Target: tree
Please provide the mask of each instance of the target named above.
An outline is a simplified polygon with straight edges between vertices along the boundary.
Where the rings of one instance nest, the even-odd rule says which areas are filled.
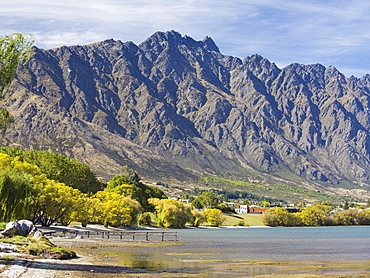
[[[194,227],[198,227],[203,223],[205,222],[205,217],[203,213],[203,212],[198,211],[197,209],[193,209],[192,211],[191,209],[191,225]]]
[[[221,226],[224,221],[225,221],[225,217],[223,215],[221,210],[217,209],[208,209],[204,211],[205,221],[209,223],[211,225],[209,226],[217,227]]]
[[[357,214],[358,214],[357,210],[351,209],[347,209],[349,210],[339,210],[334,213],[331,218],[333,222],[334,225],[354,225],[358,224],[357,219]]]
[[[301,220],[302,218],[302,223],[307,226],[322,226],[326,225],[330,223],[329,218],[329,213],[332,209],[332,207],[324,205],[318,204],[311,206],[302,209],[302,211],[300,214]]]
[[[266,225],[275,227],[276,226],[298,226],[301,224],[299,220],[301,219],[295,214],[291,213],[289,213],[285,208],[277,207],[275,208],[269,209],[263,216],[263,221]]]
[[[87,165],[76,160],[60,154],[59,153],[43,151],[37,151],[33,150],[27,151],[21,148],[13,147],[9,148],[5,147],[0,147],[0,152],[5,153],[12,157],[18,157],[19,161],[24,161],[30,164],[38,166],[41,172],[45,174],[48,179],[60,182],[79,190],[84,193],[95,193],[104,187],[104,183],[103,183],[97,179],[95,173],[91,171]]]
[[[71,214],[71,219],[75,221],[81,222],[82,227],[86,227],[88,223],[94,222],[98,222],[98,220],[101,214],[102,209],[100,209],[101,205],[101,203],[100,199],[94,197],[90,197],[85,195],[80,198],[77,199],[76,204],[76,208]]]
[[[331,217],[332,221],[334,225],[369,225],[370,223],[370,212],[369,210],[359,209],[350,209],[346,210],[337,210]]]
[[[156,211],[157,221],[159,226],[170,228],[181,228],[185,226],[187,222],[191,221],[191,207],[180,202],[174,200],[164,199],[152,198],[147,201],[154,205]]]
[[[96,220],[100,223],[103,223],[107,228],[110,224],[112,226],[117,226],[121,225],[128,226],[137,224],[139,215],[142,211],[142,207],[137,201],[130,198],[113,192],[105,191],[99,191],[92,197],[99,199],[99,206]]]
[[[149,225],[147,226],[151,225],[152,220],[151,217],[151,213],[149,212],[145,212],[141,214],[139,218],[139,221],[138,221],[140,225]]]
[[[153,198],[163,199],[167,197],[162,190],[153,186],[147,185],[140,182],[137,174],[130,172],[131,177],[127,178],[126,176],[122,175],[117,175],[109,182],[107,186],[107,190],[119,194],[126,196],[130,196],[133,199],[137,200],[146,211],[154,212],[154,206],[148,203],[148,199]]]
[[[26,65],[31,55],[31,48],[34,42],[33,36],[28,34],[23,34],[15,33],[8,36],[6,36],[0,39],[0,99],[4,98],[4,90],[7,85],[13,80],[18,66],[20,61],[24,61],[21,65]],[[3,106],[0,109],[0,135],[4,136],[7,130],[13,122],[13,118],[7,110]]]
[[[219,201],[216,195],[212,192],[203,192],[202,194],[194,199],[192,203],[193,206],[198,209],[207,208],[215,208],[219,205]]]
[[[15,174],[10,172],[2,171],[0,174],[0,221],[6,221],[15,220],[21,218],[26,218],[29,210],[33,202],[32,197],[34,190],[30,180],[20,175]]]
[[[356,216],[357,224],[362,225],[370,225],[370,210],[366,209],[367,210],[359,210]]]
[[[128,182],[129,183],[137,185],[140,182],[141,178],[137,172],[127,166],[124,166],[121,170],[121,175],[126,177],[126,178]]]
[[[332,202],[330,201],[324,201],[320,203],[323,205],[329,206],[333,208],[334,208],[334,206]]]
[[[17,158],[13,158],[8,155],[0,153],[0,221],[5,221],[14,220],[18,218],[24,218],[28,217],[29,210],[34,201],[33,195],[36,194],[36,189],[35,185],[40,178],[41,180],[42,175],[37,166],[32,165],[21,161]]]
[[[63,225],[68,225],[72,219],[71,216],[73,211],[78,210],[78,201],[81,197],[82,193],[78,189],[74,189],[62,183],[59,183],[53,180],[46,179],[43,184],[41,190],[36,198],[36,201],[33,210],[33,222],[35,223],[39,222],[43,226],[49,226],[56,221],[61,221]]]
[[[260,205],[261,207],[266,208],[271,207],[271,203],[265,200],[261,202]]]

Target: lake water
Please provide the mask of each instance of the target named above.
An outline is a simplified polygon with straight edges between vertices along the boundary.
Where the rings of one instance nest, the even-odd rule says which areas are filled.
[[[123,265],[155,271],[165,271],[179,274],[188,273],[201,274],[205,277],[256,277],[266,275],[275,275],[279,277],[286,275],[317,275],[322,276],[335,274],[340,275],[350,275],[347,277],[370,277],[370,226],[352,226],[350,227],[312,227],[278,228],[232,228],[210,229],[187,229],[177,230],[179,243],[171,246],[146,246],[126,247],[122,250],[106,250],[112,255],[119,257]]]

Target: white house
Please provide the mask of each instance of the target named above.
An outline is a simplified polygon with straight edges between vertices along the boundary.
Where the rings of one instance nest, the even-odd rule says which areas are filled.
[[[241,206],[237,207],[234,209],[236,213],[241,214],[247,214],[248,212],[248,205],[239,205]]]

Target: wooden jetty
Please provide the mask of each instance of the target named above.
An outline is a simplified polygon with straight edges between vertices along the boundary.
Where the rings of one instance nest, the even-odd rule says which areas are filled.
[[[162,241],[177,241],[177,232],[164,231],[160,232],[152,231],[94,231],[72,230],[66,229],[62,231],[65,236],[72,235],[76,237],[80,235],[89,238],[101,238],[112,239],[129,240]]]

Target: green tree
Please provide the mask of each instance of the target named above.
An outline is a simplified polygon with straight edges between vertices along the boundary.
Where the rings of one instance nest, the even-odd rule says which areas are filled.
[[[28,34],[23,34],[15,33],[8,36],[6,36],[0,39],[0,99],[4,99],[4,90],[7,85],[9,85],[14,78],[18,66],[21,60],[23,67],[27,63],[31,55],[31,48],[34,42],[34,37]],[[7,130],[11,125],[14,121],[13,117],[10,114],[4,107],[0,107],[0,135],[4,136]]]
[[[223,213],[231,213],[235,212],[235,211],[234,207],[230,206],[226,203],[221,203],[219,204],[218,204],[216,208],[220,209]]]
[[[127,179],[128,183],[137,185],[138,184],[140,183],[141,178],[137,172],[127,166],[124,166],[121,170],[121,175],[126,177],[125,178]]]
[[[157,221],[159,226],[170,228],[181,228],[185,226],[187,222],[191,221],[191,207],[180,202],[174,200],[164,199],[152,198],[147,201],[154,205],[156,211]]]
[[[204,211],[205,220],[210,226],[217,227],[221,226],[224,221],[225,221],[225,217],[223,215],[222,211],[218,209],[208,209]]]
[[[138,181],[138,176],[136,172],[136,174],[131,173],[131,178],[127,178],[126,176],[122,175],[117,175],[109,182],[107,186],[107,190],[119,194],[126,196],[130,196],[133,199],[137,200],[146,211],[154,212],[154,206],[149,203],[147,199],[154,198],[163,199],[167,198],[163,191],[156,187],[144,184]]]
[[[28,61],[31,55],[31,48],[34,42],[34,37],[29,34],[25,34],[15,33],[8,36],[6,36],[0,39],[0,92],[3,92],[4,88],[13,80],[18,66],[20,61],[23,61],[22,65],[25,65]]]
[[[18,218],[24,218],[28,217],[29,210],[34,202],[33,196],[37,191],[35,185],[36,182],[42,175],[37,166],[32,165],[21,161],[17,158],[13,158],[8,155],[0,153],[0,221],[5,221],[14,220]]]
[[[265,200],[263,201],[259,204],[259,205],[264,208],[268,208],[271,207],[271,203]]]
[[[34,194],[34,189],[30,180],[20,175],[11,172],[1,171],[0,174],[0,221],[6,221],[15,220],[21,218],[25,218],[28,216],[28,212],[30,208],[33,203],[32,195]]]
[[[55,152],[39,151],[31,150],[26,152],[24,149],[15,147],[8,148],[4,147],[0,147],[0,152],[5,153],[13,157],[17,157],[21,160],[37,166],[39,167],[40,171],[46,175],[48,179],[57,181],[71,187],[79,190],[84,193],[94,193],[100,190],[104,187],[104,183],[103,183],[97,179],[95,173],[91,171],[87,165],[76,160]]]
[[[198,209],[207,208],[216,208],[219,204],[220,202],[217,197],[213,192],[203,192],[203,193],[194,199],[192,203],[193,206]]]

